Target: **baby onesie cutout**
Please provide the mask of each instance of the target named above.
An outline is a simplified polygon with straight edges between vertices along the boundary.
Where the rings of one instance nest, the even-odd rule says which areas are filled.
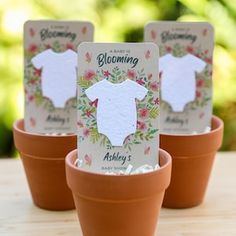
[[[98,132],[105,135],[110,141],[113,146],[122,146],[124,141],[127,136],[136,132],[137,117],[136,104],[135,99],[143,100],[149,90],[135,82],[128,79],[118,84],[114,84],[104,79],[85,90],[85,93],[91,101],[98,99],[97,112],[97,124]]]
[[[183,112],[186,104],[195,100],[196,86],[196,82],[195,73],[197,72],[199,73],[205,68],[206,64],[204,61],[195,56],[188,54],[182,57],[175,57],[171,54],[167,54],[159,59],[159,69],[162,73],[161,86],[161,94],[162,100],[167,102],[171,107],[174,112]]]
[[[31,61],[35,68],[42,69],[41,81],[42,87],[42,93],[44,97],[48,97],[53,103],[55,107],[60,108],[64,108],[66,101],[71,98],[76,96],[76,82],[77,54],[73,50],[69,49],[64,52],[59,53],[55,52],[51,49],[48,49],[33,57]]]

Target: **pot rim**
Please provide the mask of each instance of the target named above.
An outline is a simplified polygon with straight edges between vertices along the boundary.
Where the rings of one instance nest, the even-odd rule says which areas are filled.
[[[146,173],[139,174],[125,175],[108,175],[101,173],[87,171],[79,168],[73,164],[72,163],[71,159],[76,155],[77,155],[77,150],[79,149],[76,149],[70,152],[66,157],[66,165],[67,165],[74,170],[80,172],[80,173],[89,175],[94,176],[109,178],[127,178],[127,176],[129,176],[135,178],[138,176],[148,176],[155,175],[156,172],[164,171],[172,162],[172,159],[169,153],[166,151],[160,148],[159,149],[159,155],[161,154],[166,157],[167,160],[165,164],[161,166],[160,167],[159,169]]]
[[[14,144],[19,153],[29,156],[33,156],[44,159],[48,158],[53,159],[64,159],[68,152],[76,148],[77,138],[76,134],[68,135],[54,135],[56,136],[33,133],[30,133],[24,130],[24,120],[22,119],[14,121],[13,128]]]
[[[21,130],[20,125],[21,127],[22,123],[24,128],[24,119],[23,118],[16,120],[13,124],[13,129],[14,129],[19,133],[20,133],[25,136],[28,136],[33,138],[35,137],[44,138],[46,137],[50,139],[56,139],[54,138],[58,139],[58,138],[62,139],[66,137],[72,137],[76,135],[75,133],[71,133],[64,135],[47,135],[39,133],[33,133],[25,131],[25,130],[23,127]]]
[[[220,147],[222,143],[224,126],[223,121],[219,118],[213,115],[211,120],[212,124],[212,129],[209,133],[193,134],[178,135],[172,134],[160,134],[160,147],[168,151],[171,155],[173,159],[180,157],[187,157],[184,159],[192,158],[198,156],[203,156],[206,154],[214,154]]]
[[[85,199],[89,199],[95,201],[107,201],[116,202],[133,201],[138,199],[138,201],[143,200],[164,192],[169,185],[170,181],[171,173],[172,160],[170,154],[163,150],[159,150],[161,168],[157,170],[147,173],[142,174],[126,175],[108,175],[101,173],[90,172],[79,169],[74,163],[76,156],[77,148],[66,156],[66,176],[68,185],[72,191],[73,194]]]
[[[207,135],[216,133],[220,130],[221,130],[224,124],[221,118],[218,117],[214,115],[212,115],[212,117],[211,121],[215,120],[214,121],[219,125],[217,127],[211,130],[210,131],[210,132],[203,133],[191,134],[178,134],[164,133],[160,133],[160,136],[173,137],[199,137]]]

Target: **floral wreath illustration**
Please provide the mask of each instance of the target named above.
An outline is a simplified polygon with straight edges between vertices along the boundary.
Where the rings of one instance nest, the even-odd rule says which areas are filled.
[[[24,90],[26,103],[27,104],[34,102],[36,106],[41,106],[46,110],[50,112],[50,111],[54,111],[56,109],[53,104],[53,103],[50,99],[45,97],[42,95],[41,82],[41,78],[42,70],[40,69],[36,69],[31,62],[31,59],[36,55],[48,49],[51,49],[56,52],[63,52],[68,49],[75,50],[74,45],[70,43],[66,44],[62,44],[58,41],[55,41],[51,44],[30,44],[28,48],[26,49],[25,50],[25,56],[26,64],[24,81],[25,85],[25,92]],[[72,108],[76,108],[76,98],[72,98],[67,101],[67,102],[64,109],[69,111]]]
[[[81,120],[77,121],[78,128],[81,129],[79,138],[81,142],[82,141],[89,138],[93,144],[94,143],[99,142],[101,146],[105,146],[109,149],[113,148],[108,138],[102,134],[98,133],[96,119],[96,111],[98,100],[91,102],[87,97],[84,91],[91,86],[102,79],[106,79],[113,83],[119,83],[123,81],[128,78],[147,88],[148,92],[145,98],[141,101],[136,104],[137,108],[137,129],[135,133],[130,135],[125,139],[123,147],[131,152],[132,145],[139,144],[143,141],[148,141],[153,139],[158,129],[153,127],[153,122],[159,114],[159,98],[155,96],[155,92],[159,90],[159,83],[153,81],[152,74],[145,75],[144,69],[137,71],[133,69],[123,70],[115,66],[111,71],[97,70],[96,72],[92,70],[86,70],[83,75],[79,77],[78,83],[81,89],[81,94],[77,102],[78,106],[77,108],[80,113]]]
[[[164,54],[170,53],[174,56],[177,57],[181,57],[186,55],[187,54],[191,54],[201,59],[206,62],[206,66],[202,72],[196,74],[196,97],[194,101],[187,104],[185,108],[185,111],[190,110],[195,110],[199,107],[203,107],[208,105],[208,104],[211,99],[211,92],[212,80],[210,79],[212,75],[212,58],[208,56],[209,50],[202,50],[201,46],[197,47],[187,46],[177,43],[172,46],[161,45],[159,48],[160,50],[160,57],[166,55]],[[161,105],[163,109],[167,110],[171,110],[171,108],[169,104],[165,102],[162,102]],[[160,82],[162,78],[162,72],[160,72],[159,74]]]

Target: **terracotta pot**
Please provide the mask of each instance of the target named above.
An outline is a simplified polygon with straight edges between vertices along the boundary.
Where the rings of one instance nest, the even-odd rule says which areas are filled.
[[[173,166],[172,167],[171,183],[166,192],[163,203],[163,206],[169,208],[186,208],[196,206],[200,204],[203,201],[214,160],[215,154],[222,144],[223,132],[223,121],[214,115],[212,118],[212,130],[208,133],[193,135],[182,135],[160,134],[160,147],[168,151],[172,157]]]
[[[72,191],[82,230],[84,236],[153,236],[155,231],[159,213],[162,203],[165,190],[168,186],[170,181],[171,167],[171,156],[166,152],[160,149],[160,161],[161,169],[150,173],[135,175],[112,176],[87,172],[78,169],[74,164],[77,154],[77,149],[68,154],[66,158],[66,170],[67,182]]]
[[[66,183],[65,168],[65,156],[72,150],[76,148],[76,135],[60,136],[49,136],[29,133],[24,130],[24,120],[19,120],[14,123],[13,129],[15,145],[19,152],[22,160],[29,186],[34,204],[41,208],[51,210],[68,210],[74,208],[74,204],[72,194]]]

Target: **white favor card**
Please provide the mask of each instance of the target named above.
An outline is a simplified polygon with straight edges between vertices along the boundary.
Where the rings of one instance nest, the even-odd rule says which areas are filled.
[[[121,174],[126,172],[128,167],[132,166],[134,170],[141,166],[146,165],[154,168],[158,162],[159,128],[159,92],[158,69],[158,50],[156,45],[151,43],[82,43],[78,49],[78,103],[77,107],[78,111],[78,159],[79,167],[92,172],[114,174]]]
[[[161,87],[161,133],[189,134],[194,133],[201,133],[207,131],[211,125],[212,109],[212,60],[214,43],[213,40],[213,29],[211,25],[207,23],[160,22],[151,22],[146,25],[145,30],[145,41],[156,43],[159,47],[160,51],[159,68],[159,72]]]
[[[77,47],[82,41],[93,41],[93,26],[90,22],[68,21],[27,21],[24,27],[24,58],[25,70],[24,77],[25,99],[25,128],[27,132],[52,134],[72,133],[76,133],[76,92],[77,70]]]

